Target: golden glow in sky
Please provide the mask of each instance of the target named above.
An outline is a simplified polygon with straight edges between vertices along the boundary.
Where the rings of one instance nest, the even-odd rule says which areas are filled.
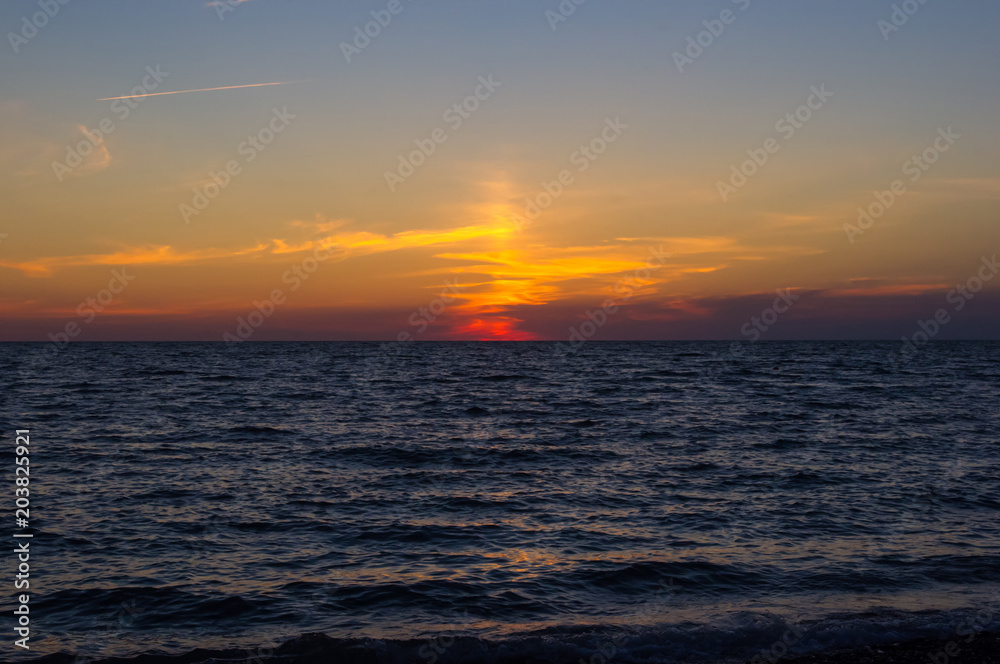
[[[964,2],[926,7],[904,27],[887,35],[877,26],[884,8],[856,1],[820,8],[793,3],[737,3],[734,22],[695,57],[676,58],[719,12],[680,3],[591,4],[553,26],[536,4],[518,1],[487,7],[413,4],[359,48],[355,28],[370,19],[363,7],[291,7],[273,0],[251,0],[225,6],[150,1],[105,17],[85,6],[67,6],[34,36],[4,55],[0,165],[5,207],[0,230],[0,340],[41,340],[75,322],[79,339],[219,339],[278,290],[283,296],[254,339],[456,339],[559,339],[607,303],[616,309],[597,339],[744,338],[743,325],[785,289],[802,298],[764,338],[895,338],[929,316],[998,249],[1000,135],[995,130],[997,41],[988,27],[998,10]],[[988,281],[948,334],[989,337],[998,282]],[[82,314],[123,268],[131,278],[92,317]],[[422,314],[447,287],[453,295],[432,320]],[[144,36],[121,26],[157,25]],[[17,25],[21,16],[8,6],[5,24]]]

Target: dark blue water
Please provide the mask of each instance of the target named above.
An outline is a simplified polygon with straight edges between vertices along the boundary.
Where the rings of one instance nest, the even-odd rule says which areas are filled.
[[[331,648],[365,649],[397,661],[464,661],[485,647],[477,636],[505,652],[587,658],[614,637],[616,662],[745,658],[796,626],[795,649],[804,651],[948,632],[973,610],[1000,624],[1000,613],[981,613],[1000,599],[1000,343],[933,344],[902,364],[894,343],[772,343],[732,347],[727,343],[592,343],[568,358],[546,343],[408,344],[384,353],[379,344],[321,343],[247,344],[232,349],[214,344],[77,344],[50,356],[43,345],[0,344],[1,415],[9,464],[15,427],[32,430],[33,651],[132,656],[147,652],[181,653],[196,647],[257,647],[308,632],[326,633]]]

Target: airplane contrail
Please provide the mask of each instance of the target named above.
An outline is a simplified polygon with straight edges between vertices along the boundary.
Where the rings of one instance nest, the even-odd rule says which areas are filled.
[[[138,98],[143,98],[151,96],[166,95],[197,92],[223,90],[245,88],[268,86],[280,85],[304,82],[307,81],[288,81],[286,82],[277,82],[231,86],[175,91],[150,93],[98,99],[97,101],[116,100]]]

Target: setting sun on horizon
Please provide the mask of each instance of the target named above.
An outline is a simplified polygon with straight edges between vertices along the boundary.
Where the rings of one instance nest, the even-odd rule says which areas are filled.
[[[0,425],[7,448],[11,599],[6,664],[998,664],[1000,617],[1000,3],[966,0],[138,0],[6,0],[0,8]]]
[[[1000,173],[996,72],[995,8],[930,3],[903,23],[890,7],[856,1],[807,8],[793,2],[633,3],[626,9],[599,2],[542,8],[526,1],[465,5],[399,2],[397,6],[224,0],[217,2],[108,3],[99,13],[68,3],[40,28],[8,9],[11,47],[3,59],[3,240],[0,244],[0,340],[45,341],[73,330],[72,340],[221,340],[257,310],[271,311],[247,339],[562,340],[607,304],[615,310],[593,339],[747,339],[743,324],[784,291],[799,299],[777,330],[754,329],[767,338],[899,338],[936,311],[995,254]],[[996,333],[997,282],[989,282],[941,338],[983,338]],[[455,291],[434,318],[420,314],[446,287]],[[975,40],[982,44],[974,61],[957,45]]]

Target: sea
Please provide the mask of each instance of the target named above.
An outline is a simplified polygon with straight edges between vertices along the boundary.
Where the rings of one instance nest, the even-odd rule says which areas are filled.
[[[0,416],[8,489],[8,548],[13,552],[15,430],[30,430],[30,590],[14,591],[15,555],[2,555],[8,590],[3,631],[13,643],[15,596],[30,592],[30,651],[5,644],[3,660],[21,662],[57,653],[92,659],[236,652],[255,662],[296,660],[286,643],[297,643],[324,661],[413,662],[773,662],[800,654],[932,636],[944,638],[1000,626],[1000,343],[932,343],[905,355],[899,342],[589,342],[578,348],[547,342],[247,343],[231,346],[219,343],[146,343],[0,344]]]

